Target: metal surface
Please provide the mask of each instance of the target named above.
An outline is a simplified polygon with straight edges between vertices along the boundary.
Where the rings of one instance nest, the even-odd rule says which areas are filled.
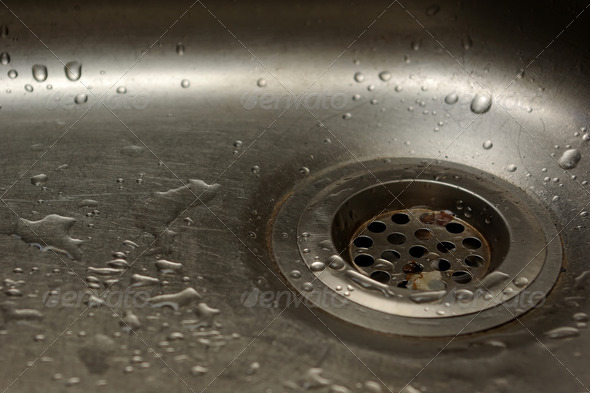
[[[2,282],[0,313],[0,388],[5,392],[119,391],[374,392],[572,392],[590,391],[588,316],[588,208],[589,78],[588,3],[582,2],[344,2],[157,2],[38,2],[5,0],[0,8],[0,115],[3,138],[0,147],[0,271]],[[332,208],[334,213],[348,197],[372,186],[419,178],[419,171],[392,178],[386,161],[402,165],[461,168],[482,178],[459,186],[493,204],[502,220],[492,220],[499,230],[489,232],[456,209],[454,191],[436,195],[452,199],[451,210],[489,242],[492,268],[516,278],[521,258],[493,259],[505,252],[559,262],[531,273],[527,289],[549,294],[518,311],[498,305],[487,310],[434,335],[436,327],[421,325],[401,336],[354,299],[358,296],[379,297],[382,293],[353,282],[345,285],[331,311],[311,295],[325,282],[300,253],[303,216],[310,200],[338,180],[362,179]],[[340,238],[339,254],[362,227],[395,199],[379,192],[365,215]],[[412,202],[424,194],[409,189],[396,197],[409,200],[391,211],[422,205],[445,210],[447,203]],[[506,244],[503,223],[523,226],[507,238],[526,242]],[[433,187],[461,179],[428,177]],[[420,319],[442,322],[453,316],[435,314]],[[485,186],[503,183],[504,196]],[[333,264],[332,251],[317,262]],[[321,233],[331,233],[332,221],[327,219]],[[392,291],[426,292],[393,286]],[[474,272],[481,281],[491,272]]]

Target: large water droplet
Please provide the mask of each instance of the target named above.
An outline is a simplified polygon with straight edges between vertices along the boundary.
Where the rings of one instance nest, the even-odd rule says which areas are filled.
[[[492,98],[490,94],[484,93],[478,93],[473,99],[471,103],[471,108],[472,112],[479,114],[486,112],[490,109],[492,102]]]
[[[579,150],[575,149],[570,149],[565,151],[559,159],[558,162],[562,168],[567,169],[572,169],[576,167],[581,158],[581,154]]]
[[[360,83],[364,81],[364,75],[360,72],[356,72],[354,75],[354,80],[358,83]]]
[[[88,98],[88,96],[84,93],[79,93],[74,99],[75,103],[78,104],[83,104],[87,102]]]
[[[487,150],[491,149],[493,146],[493,142],[490,140],[485,140],[487,141],[483,142],[482,147]]]
[[[577,328],[569,327],[561,327],[545,332],[545,335],[549,338],[556,339],[560,339],[565,338],[574,337],[579,335],[579,331]]]
[[[14,69],[10,69],[12,70],[9,70],[7,74],[10,79],[14,79],[18,76],[18,72]]]
[[[179,42],[176,46],[176,52],[177,54],[183,56],[185,52],[185,48],[183,43]]]
[[[9,64],[10,62],[10,56],[8,52],[2,52],[0,55],[0,64],[5,65]]]
[[[31,183],[36,186],[41,186],[45,184],[48,180],[48,176],[45,174],[40,174],[31,177]]]
[[[32,72],[33,76],[36,81],[41,82],[45,81],[47,79],[48,75],[47,69],[45,65],[35,64],[32,68]]]
[[[383,81],[388,81],[390,80],[392,76],[390,72],[388,71],[381,71],[383,72],[379,73],[379,78]]]
[[[451,105],[455,104],[458,100],[458,95],[454,92],[449,94],[445,97],[445,103]]]
[[[66,64],[64,68],[65,73],[67,78],[71,81],[77,81],[81,76],[81,71],[82,65],[80,62],[76,61],[71,61]]]
[[[184,88],[188,88],[190,85],[190,81],[186,79],[183,79],[181,82],[181,87]]]

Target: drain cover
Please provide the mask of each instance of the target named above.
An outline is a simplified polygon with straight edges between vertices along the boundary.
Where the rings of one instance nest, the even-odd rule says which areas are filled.
[[[277,265],[290,285],[315,306],[347,322],[384,333],[421,336],[440,336],[470,333],[491,328],[507,322],[537,306],[545,297],[557,279],[563,259],[560,239],[547,211],[522,190],[489,174],[456,164],[440,163],[427,167],[426,163],[415,159],[368,161],[360,171],[358,163],[339,167],[319,174],[288,196],[278,208],[272,230],[272,246]]]

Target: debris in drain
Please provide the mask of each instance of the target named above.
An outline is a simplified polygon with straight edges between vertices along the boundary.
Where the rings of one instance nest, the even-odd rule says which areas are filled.
[[[413,274],[422,272],[424,268],[424,266],[414,261],[411,261],[411,262],[405,265],[404,265],[402,269],[404,273],[409,274]]]
[[[424,272],[417,274],[408,274],[406,287],[417,290],[434,291],[442,290],[446,290],[446,285],[442,278],[441,272],[437,271],[431,271],[429,272]]]
[[[425,224],[436,224],[441,226],[445,226],[451,221],[452,221],[455,215],[452,211],[448,210],[440,210],[442,211],[437,211],[425,213],[420,216],[420,221]]]

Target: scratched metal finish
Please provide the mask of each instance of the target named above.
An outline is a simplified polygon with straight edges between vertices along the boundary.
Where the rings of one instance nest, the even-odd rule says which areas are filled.
[[[318,2],[131,2],[4,1],[0,10],[0,122],[3,135],[0,147],[0,275],[3,281],[0,297],[0,387],[3,392],[121,391],[370,392],[573,392],[589,391],[587,314],[588,242],[587,224],[589,141],[587,4],[581,1],[540,3],[424,1]],[[467,336],[424,339],[380,335],[341,322],[297,299],[274,266],[270,232],[278,207],[302,181],[344,163],[357,163],[360,172],[366,159],[401,157],[448,161],[483,170],[523,188],[551,212],[566,257],[562,276],[542,306],[497,329]],[[291,217],[293,230],[294,236],[299,217]],[[492,96],[487,109],[485,93]]]

